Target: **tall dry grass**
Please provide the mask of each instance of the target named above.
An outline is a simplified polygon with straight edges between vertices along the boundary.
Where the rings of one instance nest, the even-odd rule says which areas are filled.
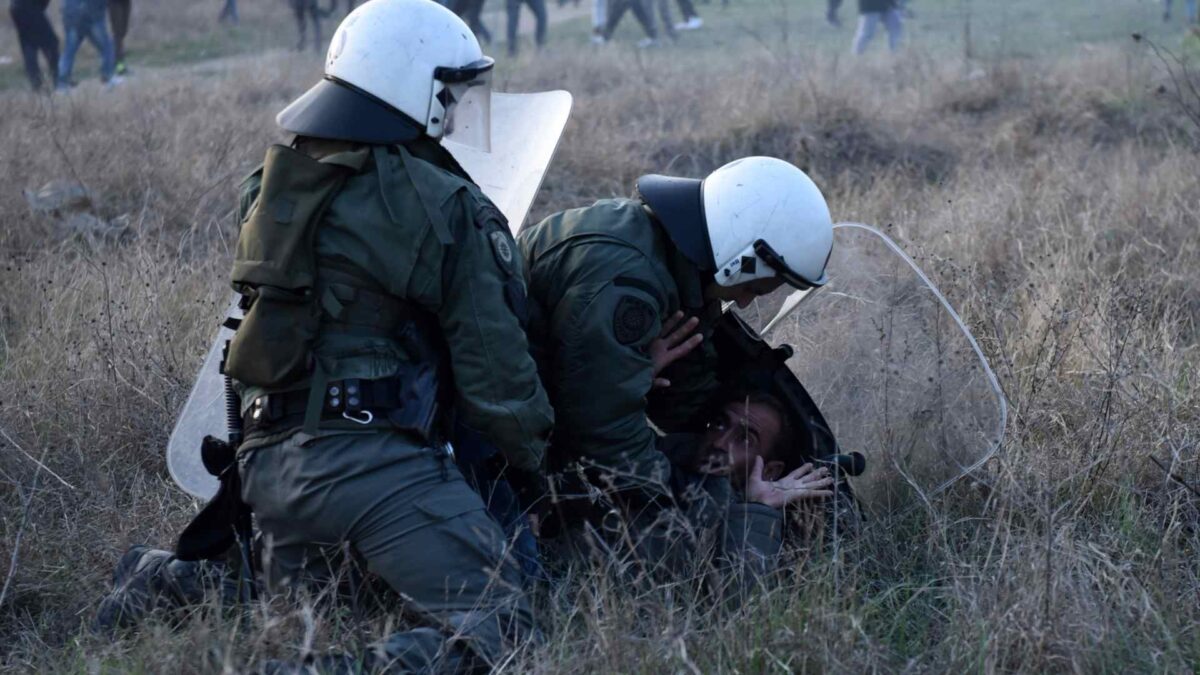
[[[1200,496],[1163,472],[1200,487],[1196,386],[1200,129],[1155,88],[1165,77],[1157,60],[1134,48],[1097,49],[1061,60],[980,65],[911,53],[896,61],[848,61],[768,39],[729,53],[558,52],[501,75],[508,90],[565,87],[576,94],[576,110],[534,215],[628,192],[636,176],[649,171],[699,175],[746,153],[777,155],[805,167],[825,190],[837,219],[879,223],[914,253],[975,331],[1002,382],[1012,410],[1005,448],[978,476],[937,499],[928,509],[872,523],[858,540],[802,558],[787,578],[736,610],[695,602],[685,587],[634,591],[595,578],[568,583],[538,600],[548,642],[517,653],[509,668],[539,672],[882,671],[1188,671],[1200,664]],[[316,76],[318,61],[272,52],[249,59],[148,73],[121,89],[50,100],[19,94],[0,95],[0,160],[10,184],[0,196],[0,524],[2,667],[20,671],[238,672],[267,656],[362,645],[387,631],[389,618],[284,605],[261,605],[239,618],[206,606],[175,622],[159,620],[111,642],[82,630],[121,550],[134,541],[167,546],[197,506],[170,483],[162,456],[166,439],[219,313],[235,227],[231,217],[235,182],[279,136],[272,115]],[[60,177],[86,185],[91,214],[114,227],[86,237],[65,225],[63,213],[33,213],[17,188],[35,188]]]

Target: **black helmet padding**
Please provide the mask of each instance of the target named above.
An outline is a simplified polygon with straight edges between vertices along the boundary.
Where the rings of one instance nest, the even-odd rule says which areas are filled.
[[[703,180],[657,175],[648,175],[640,177],[636,184],[637,195],[648,205],[662,225],[676,247],[694,264],[703,271],[715,272],[716,268],[704,212],[702,193]]]
[[[284,130],[300,135],[317,138],[377,144],[402,144],[420,137],[425,129],[411,118],[368,93],[333,78],[326,77],[293,102],[277,115],[277,122]]]

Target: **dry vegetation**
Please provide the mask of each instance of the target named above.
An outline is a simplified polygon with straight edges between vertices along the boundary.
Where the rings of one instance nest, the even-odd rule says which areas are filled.
[[[1200,293],[1200,129],[1158,85],[1167,82],[1161,63],[1140,46],[1115,44],[1050,59],[972,63],[915,50],[897,61],[854,62],[769,34],[717,53],[558,48],[502,72],[508,90],[564,87],[576,93],[577,108],[534,215],[629,191],[635,177],[650,170],[699,175],[737,156],[756,153],[785,157],[808,169],[827,192],[836,218],[883,224],[922,262],[972,327],[996,369],[1012,408],[1005,448],[972,483],[897,521],[876,521],[857,542],[799,563],[790,579],[736,611],[719,611],[668,590],[637,596],[599,582],[568,585],[543,601],[548,644],[519,653],[509,668],[547,672],[1008,671],[1191,671],[1200,663],[1200,497],[1200,488],[1197,316]],[[227,291],[222,283],[235,230],[231,217],[235,182],[278,135],[273,113],[314,79],[319,61],[271,51],[256,57],[146,72],[117,91],[84,90],[52,99],[0,92],[0,164],[8,178],[0,195],[0,643],[0,670],[208,672],[245,669],[267,656],[360,645],[385,631],[385,619],[262,606],[239,619],[204,607],[178,624],[158,621],[112,642],[82,630],[121,550],[135,541],[167,546],[196,505],[171,484],[164,465],[164,444]],[[20,192],[63,177],[87,186],[87,233],[60,212],[34,212]]]

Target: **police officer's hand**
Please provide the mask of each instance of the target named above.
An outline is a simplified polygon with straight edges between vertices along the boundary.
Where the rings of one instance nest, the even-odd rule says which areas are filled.
[[[748,501],[760,503],[779,509],[794,502],[819,499],[832,496],[834,491],[827,489],[834,484],[827,468],[816,469],[811,463],[802,466],[776,481],[763,481],[763,457],[757,456],[746,484],[746,497]]]
[[[664,323],[660,335],[649,344],[648,351],[653,363],[653,387],[665,388],[671,386],[668,379],[659,377],[660,373],[671,364],[694,350],[703,340],[703,335],[695,332],[699,324],[699,318],[692,317],[685,321],[683,311],[678,311]]]

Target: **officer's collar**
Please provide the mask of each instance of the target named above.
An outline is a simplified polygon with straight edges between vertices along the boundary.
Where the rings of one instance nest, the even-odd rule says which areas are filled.
[[[439,142],[427,136],[423,135],[418,138],[403,144],[405,148],[415,157],[430,163],[459,177],[474,183],[476,183],[448,150]]]

